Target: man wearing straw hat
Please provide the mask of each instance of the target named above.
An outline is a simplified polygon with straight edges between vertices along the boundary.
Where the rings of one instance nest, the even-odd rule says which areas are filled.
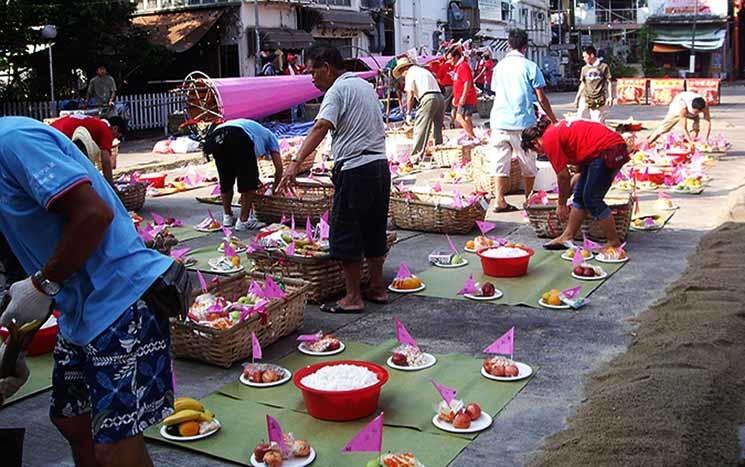
[[[405,81],[405,90],[407,94],[406,110],[408,115],[412,115],[415,98],[419,104],[416,116],[414,131],[414,146],[412,157],[415,161],[422,158],[429,138],[433,135],[435,145],[442,144],[443,139],[442,130],[444,121],[445,101],[436,78],[429,70],[414,63],[407,56],[398,59],[397,64],[392,73],[395,79],[403,77]]]
[[[127,122],[123,118],[114,116],[107,119],[100,119],[95,117],[76,115],[70,115],[56,120],[50,125],[60,131],[73,141],[76,145],[103,173],[104,177],[109,183],[113,185],[113,166],[111,153],[114,139],[119,139],[126,132]]]

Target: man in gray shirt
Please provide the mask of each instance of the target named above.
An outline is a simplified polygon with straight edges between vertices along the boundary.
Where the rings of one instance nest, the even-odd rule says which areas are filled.
[[[335,188],[330,224],[330,256],[342,262],[345,277],[346,295],[335,304],[321,306],[321,311],[334,313],[363,311],[364,305],[361,289],[361,260],[365,257],[370,271],[370,287],[364,299],[378,303],[387,301],[388,297],[383,280],[383,264],[387,251],[386,232],[391,180],[385,150],[385,137],[383,117],[378,98],[371,84],[344,69],[343,57],[335,47],[315,46],[308,54],[314,85],[326,93],[314,125],[297,154],[296,160],[287,169],[277,189],[281,192],[290,186],[304,159],[312,154],[330,130],[332,137],[331,147],[334,164],[332,180]]]
[[[89,99],[93,98],[96,106],[99,107],[102,118],[108,117],[113,109],[117,89],[115,81],[107,72],[105,65],[100,65],[97,69],[97,75],[91,79],[88,86],[87,95],[84,104],[87,105]]]

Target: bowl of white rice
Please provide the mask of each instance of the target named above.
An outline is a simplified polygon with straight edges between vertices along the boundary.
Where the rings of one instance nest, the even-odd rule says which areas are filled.
[[[484,274],[493,277],[517,277],[525,275],[527,273],[530,260],[534,253],[532,249],[522,246],[516,247],[498,246],[480,250],[477,254],[480,258]]]
[[[297,371],[293,378],[293,382],[301,390],[309,415],[322,420],[345,421],[363,418],[372,414],[376,411],[379,398],[382,387],[388,380],[388,373],[385,368],[372,362],[351,360],[323,362],[307,366]]]

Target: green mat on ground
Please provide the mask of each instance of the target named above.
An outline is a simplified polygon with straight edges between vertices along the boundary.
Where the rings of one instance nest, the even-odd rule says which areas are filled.
[[[198,196],[194,198],[200,203],[216,205],[222,206],[222,203],[220,195],[214,195],[210,196]],[[233,207],[240,207],[240,202],[235,200],[240,198],[234,197],[232,204]]]
[[[147,438],[192,450],[218,458],[244,465],[250,465],[250,458],[254,448],[260,442],[267,439],[266,414],[278,420],[284,432],[291,432],[298,438],[307,440],[315,450],[317,457],[312,466],[325,467],[352,466],[365,466],[366,462],[375,457],[375,453],[360,453],[342,454],[341,450],[349,440],[373,418],[341,423],[321,421],[301,412],[270,407],[249,401],[235,399],[218,394],[212,394],[201,401],[206,408],[215,413],[222,426],[219,432],[204,440],[182,443],[165,440],[159,434],[160,426],[153,427],[144,434]],[[383,438],[383,452],[413,452],[423,464],[432,467],[447,466],[470,442],[461,438],[425,433],[405,428],[385,427]]]
[[[53,358],[52,353],[47,353],[39,356],[26,358],[26,362],[30,372],[29,380],[12,396],[6,400],[4,406],[25,398],[50,389],[52,385]]]
[[[198,262],[186,269],[197,270],[211,274],[228,275],[228,274],[216,272],[211,269],[208,263],[209,259],[217,258],[223,255],[217,249],[220,243],[191,250],[186,257],[195,259]],[[241,254],[240,258],[245,271],[250,271],[254,265],[247,259],[245,255]],[[234,274],[239,274],[243,273],[243,270],[236,273]]]
[[[444,433],[433,425],[434,407],[439,401],[440,397],[431,383],[431,379],[458,390],[458,398],[468,402],[477,402],[483,411],[495,416],[520,392],[530,379],[514,382],[499,382],[486,379],[480,373],[482,359],[459,354],[436,355],[438,361],[435,366],[425,370],[411,372],[399,371],[388,368],[385,363],[396,343],[393,339],[376,346],[348,342],[343,353],[330,357],[312,357],[296,352],[276,362],[294,373],[298,369],[310,364],[328,360],[366,360],[385,366],[391,378],[383,387],[378,407],[386,413],[384,425],[410,428],[429,433],[440,434]],[[227,396],[282,408],[305,412],[306,408],[300,391],[290,382],[275,388],[260,389],[248,387],[240,383],[236,378],[235,382],[227,384],[217,391]],[[461,435],[469,440],[475,438],[475,434]]]
[[[483,275],[480,259],[476,254],[464,253],[464,256],[470,263],[462,268],[448,269],[433,267],[417,275],[426,285],[426,289],[416,294],[421,296],[465,300],[469,300],[457,294],[471,273],[477,282],[489,281],[505,294],[500,299],[483,303],[517,305],[539,308],[538,302],[542,294],[552,289],[564,290],[576,286],[582,286],[581,297],[587,297],[607,280],[589,281],[579,280],[571,277],[572,263],[560,258],[562,252],[554,252],[538,249],[531,259],[527,275],[515,278],[499,278]],[[610,276],[623,266],[623,264],[608,264],[591,261],[592,265],[601,266]]]
[[[186,241],[209,236],[212,233],[208,232],[201,232],[196,230],[191,226],[183,226],[181,227],[173,227],[168,229],[176,238],[180,242],[184,242]]]

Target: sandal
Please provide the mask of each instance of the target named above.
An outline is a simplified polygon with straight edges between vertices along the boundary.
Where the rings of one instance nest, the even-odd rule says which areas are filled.
[[[500,207],[495,208],[493,212],[496,213],[501,213],[516,212],[521,210],[515,206],[508,203],[505,207],[500,208]]]
[[[550,251],[564,251],[574,247],[574,245],[570,242],[558,243],[554,243],[548,242],[543,244],[543,249]]]
[[[319,306],[319,310],[326,313],[333,314],[349,314],[360,313],[364,311],[364,309],[346,309],[337,304],[323,304]]]

